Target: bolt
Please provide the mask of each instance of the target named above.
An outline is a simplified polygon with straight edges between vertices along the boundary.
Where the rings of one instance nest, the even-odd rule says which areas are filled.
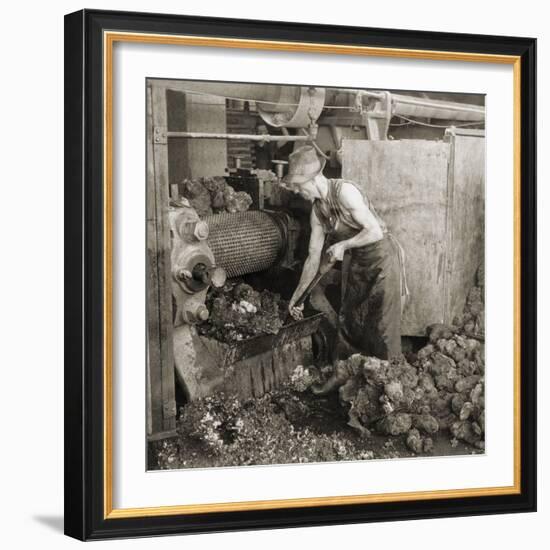
[[[208,224],[204,221],[198,221],[195,225],[193,232],[194,235],[197,240],[201,241],[207,239],[209,235],[209,228]]]
[[[219,288],[223,287],[226,281],[226,273],[224,269],[220,267],[214,267],[211,277],[211,282],[214,287]]]
[[[187,280],[192,278],[192,274],[189,270],[185,269],[181,269],[177,272],[176,276],[178,280],[183,281]]]
[[[194,316],[200,321],[206,321],[209,317],[209,312],[205,305],[199,304],[201,305],[198,305],[194,313]]]

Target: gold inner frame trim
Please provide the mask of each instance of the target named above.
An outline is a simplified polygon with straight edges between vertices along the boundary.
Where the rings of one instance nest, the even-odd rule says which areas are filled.
[[[521,490],[521,446],[520,415],[521,335],[520,331],[521,311],[520,292],[521,244],[521,120],[520,116],[521,96],[520,56],[406,49],[259,40],[105,31],[103,36],[104,106],[104,281],[104,508],[104,519],[165,516],[204,513],[343,505],[506,495],[519,494]],[[113,406],[112,377],[113,372],[112,353],[112,279],[113,148],[113,47],[116,42],[250,49],[297,52],[436,60],[507,64],[513,65],[514,139],[514,364],[513,430],[514,436],[514,484],[509,486],[338,496],[249,501],[117,509],[113,509],[113,472],[112,419]]]

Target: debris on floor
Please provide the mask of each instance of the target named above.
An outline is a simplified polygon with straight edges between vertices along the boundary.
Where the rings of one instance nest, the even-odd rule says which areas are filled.
[[[324,462],[381,458],[395,458],[406,453],[407,449],[398,450],[393,446],[385,446],[385,440],[379,440],[374,447],[371,441],[357,438],[354,432],[345,426],[345,420],[334,399],[318,398],[309,393],[298,392],[289,385],[257,398],[243,401],[221,394],[196,401],[181,408],[178,423],[178,437],[155,444],[155,462],[160,469]]]

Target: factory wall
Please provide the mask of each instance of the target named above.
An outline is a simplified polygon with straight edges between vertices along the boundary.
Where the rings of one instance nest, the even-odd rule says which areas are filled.
[[[191,179],[206,176],[224,176],[227,165],[227,146],[225,140],[201,139],[182,139],[169,139],[169,180],[170,184],[180,183],[185,178]],[[224,133],[227,131],[225,98],[209,95],[189,94],[167,90],[168,131],[176,131]]]

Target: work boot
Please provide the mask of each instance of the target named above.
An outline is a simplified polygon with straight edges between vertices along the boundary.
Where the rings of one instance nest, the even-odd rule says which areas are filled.
[[[312,393],[317,396],[323,396],[328,394],[334,391],[342,385],[347,381],[347,376],[342,372],[337,369],[335,373],[323,384],[319,385],[313,385],[311,388]]]

